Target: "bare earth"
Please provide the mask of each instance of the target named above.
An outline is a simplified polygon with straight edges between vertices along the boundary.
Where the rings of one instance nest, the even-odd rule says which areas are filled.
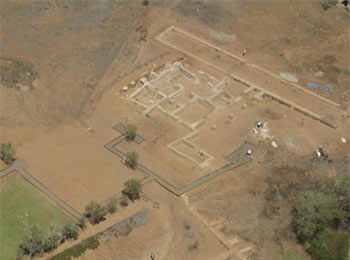
[[[349,13],[341,6],[332,6],[326,11],[318,1],[225,1],[151,1],[147,7],[140,1],[2,1],[0,5],[1,21],[1,79],[0,142],[12,141],[18,157],[28,165],[27,171],[65,202],[82,214],[89,201],[103,202],[121,191],[126,180],[133,178],[144,180],[146,173],[126,167],[117,156],[103,146],[121,134],[112,128],[118,123],[137,125],[137,133],[146,140],[140,144],[125,141],[117,146],[123,152],[138,151],[140,162],[178,190],[228,163],[226,157],[247,141],[254,146],[251,162],[225,173],[177,197],[149,178],[142,191],[151,201],[132,204],[131,209],[117,213],[123,217],[145,207],[151,209],[147,225],[134,230],[126,237],[111,238],[94,251],[89,250],[78,259],[148,259],[152,250],[158,259],[272,259],[285,249],[298,247],[289,225],[291,207],[294,196],[306,187],[317,187],[349,172],[349,119]],[[326,164],[315,157],[315,149],[321,146],[331,155],[332,163]],[[298,81],[293,84],[280,78],[280,73],[292,73]],[[253,130],[255,121],[266,122],[266,128],[254,135]],[[103,228],[113,224],[119,217],[108,217]],[[272,192],[274,185],[281,187],[282,199]],[[91,227],[85,236],[101,231],[97,226]],[[319,88],[310,88],[307,83],[316,83]],[[159,209],[153,207],[155,201],[161,204]],[[341,143],[341,136],[347,140],[347,144]],[[247,55],[242,56],[243,49],[247,49]],[[272,147],[271,142],[276,141],[277,147]]]

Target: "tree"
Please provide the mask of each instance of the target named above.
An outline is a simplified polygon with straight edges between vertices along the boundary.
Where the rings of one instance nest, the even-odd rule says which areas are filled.
[[[142,192],[142,187],[140,181],[139,181],[135,179],[130,179],[124,183],[124,187],[123,192],[129,199],[133,201],[139,198],[140,196],[141,190]]]
[[[128,205],[128,199],[129,201],[128,197],[123,194],[122,198],[120,200],[120,202],[119,202],[122,207],[127,207]]]
[[[340,204],[345,211],[350,212],[350,177],[346,177],[340,180],[337,180],[333,187],[334,192],[337,197]]]
[[[86,217],[84,216],[82,216],[78,219],[77,224],[80,228],[81,229],[83,230],[86,226]]]
[[[95,224],[96,224],[104,220],[107,213],[106,209],[102,206],[99,204],[95,202],[91,202],[90,204],[86,206],[85,211],[85,216],[89,219],[90,223]]]
[[[44,237],[43,233],[36,227],[35,226],[30,229],[27,232],[22,242],[19,246],[17,253],[17,259],[21,259],[24,255],[28,255],[29,259],[30,259],[36,255],[44,252],[44,243],[45,245]]]
[[[0,155],[2,160],[7,164],[9,164],[13,162],[15,158],[16,152],[12,146],[11,142],[7,142],[9,143],[2,143],[0,147]]]
[[[61,232],[62,236],[62,240],[71,239],[77,239],[79,235],[79,229],[77,225],[71,222],[65,224],[62,229]]]
[[[137,166],[138,160],[138,156],[137,152],[133,151],[132,152],[128,152],[126,155],[126,161],[128,165],[132,168],[135,168]]]
[[[322,231],[328,226],[336,225],[340,221],[345,217],[344,213],[339,206],[335,197],[331,194],[316,193],[312,191],[308,191],[303,193],[299,196],[297,205],[294,210],[293,220],[292,225],[297,236],[300,241],[303,242],[309,241]]]
[[[134,140],[134,139],[136,136],[137,127],[135,125],[131,124],[130,124],[126,126],[125,136],[126,140],[130,141]]]
[[[346,260],[348,259],[347,255],[349,250],[349,234],[344,234],[334,233],[326,231],[321,232],[323,233],[318,234],[315,238],[311,240],[310,245],[309,251],[313,258],[313,259],[324,260]]]
[[[112,198],[108,201],[107,208],[108,213],[112,214],[116,212],[117,210],[117,205],[116,207],[117,202],[115,198]]]
[[[55,230],[54,230],[51,228],[49,232],[46,236],[44,240],[44,252],[50,252],[57,248],[59,239],[60,239],[58,232]]]

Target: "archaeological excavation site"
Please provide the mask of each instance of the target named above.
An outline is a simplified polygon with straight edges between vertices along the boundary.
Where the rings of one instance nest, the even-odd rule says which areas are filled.
[[[349,260],[350,200],[350,138],[349,1],[335,0],[301,1],[132,0],[22,1],[6,0],[0,2],[1,21],[0,26],[1,93],[0,119],[1,157],[0,180],[0,259],[69,260],[141,260]]]

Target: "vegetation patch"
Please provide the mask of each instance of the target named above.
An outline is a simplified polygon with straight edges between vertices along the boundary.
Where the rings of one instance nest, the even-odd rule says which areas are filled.
[[[18,176],[14,175],[0,185],[0,206],[1,210],[0,215],[0,242],[1,246],[0,255],[0,259],[5,260],[11,260],[15,259],[17,249],[27,232],[31,227],[36,226],[46,235],[53,229],[57,229],[68,221],[69,217],[67,216],[49,201],[31,185]]]
[[[307,250],[314,259],[319,260],[346,260],[349,249],[349,227],[350,213],[349,208],[350,196],[349,177],[337,181],[334,185],[323,191],[316,191],[309,190],[302,193],[299,197],[296,205],[294,208],[292,225],[295,233],[299,241]]]
[[[2,160],[7,164],[11,164],[15,159],[16,152],[14,148],[13,148],[11,143],[9,142],[7,143],[2,143],[0,147],[0,154],[1,160]]]
[[[80,243],[72,247],[67,249],[60,253],[52,257],[48,258],[48,260],[70,260],[74,258],[76,258],[84,254],[87,249],[91,249],[94,250],[98,248],[100,244],[97,235],[88,238],[84,240]]]
[[[127,181],[124,184],[123,194],[125,194],[129,199],[133,201],[140,198],[140,194],[142,190],[141,182],[135,179],[131,179]]]

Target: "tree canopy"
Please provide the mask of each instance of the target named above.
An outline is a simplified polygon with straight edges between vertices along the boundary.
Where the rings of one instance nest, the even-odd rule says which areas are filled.
[[[314,237],[318,233],[324,230],[326,226],[333,226],[337,224],[337,222],[342,220],[345,216],[343,211],[340,207],[335,196],[331,194],[318,193],[311,191],[306,191],[299,196],[298,200],[298,204],[295,209],[293,220],[293,226],[297,236],[299,240],[303,242],[308,241]]]
[[[2,160],[7,164],[9,164],[13,162],[15,158],[16,152],[14,148],[12,146],[11,142],[7,142],[9,143],[2,143],[0,147],[0,155]]]
[[[139,181],[135,179],[130,179],[124,183],[124,186],[123,193],[133,201],[139,198],[140,196],[141,190],[142,192],[142,187],[140,181]]]

